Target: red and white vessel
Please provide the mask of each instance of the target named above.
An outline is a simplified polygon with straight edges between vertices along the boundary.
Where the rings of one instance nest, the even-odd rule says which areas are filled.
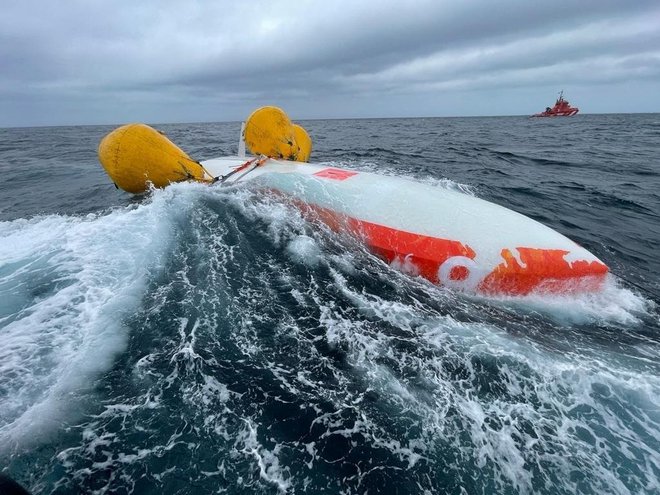
[[[563,98],[563,91],[561,91],[557,100],[555,104],[552,108],[547,107],[545,111],[543,112],[532,115],[532,117],[563,117],[574,116],[579,112],[579,108],[571,106],[569,102]]]
[[[608,271],[607,266],[591,253],[561,234],[519,213],[469,195],[411,180],[325,165],[286,161],[268,158],[253,159],[248,167],[247,157],[222,157],[201,162],[206,172],[216,177],[221,176],[224,184],[251,182],[293,204],[311,217],[321,220],[337,230],[351,232],[360,237],[372,251],[396,267],[414,275],[419,275],[434,283],[484,295],[525,295],[538,292],[559,294],[596,291],[601,288]]]

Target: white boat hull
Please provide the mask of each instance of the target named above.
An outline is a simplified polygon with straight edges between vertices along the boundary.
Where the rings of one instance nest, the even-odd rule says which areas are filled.
[[[373,251],[398,267],[436,283],[463,290],[491,295],[524,295],[533,292],[566,293],[576,291],[594,291],[600,288],[608,270],[598,258],[563,235],[525,216],[495,204],[461,193],[405,179],[322,165],[267,159],[256,168],[248,167],[226,179],[226,184],[257,180],[261,186],[277,193],[337,229],[347,229],[360,236]],[[247,158],[225,157],[202,162],[203,167],[213,176],[225,176],[246,162]]]

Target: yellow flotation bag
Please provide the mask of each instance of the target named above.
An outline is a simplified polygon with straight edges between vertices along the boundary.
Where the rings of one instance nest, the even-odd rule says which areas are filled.
[[[213,179],[207,175],[201,165],[190,157],[160,132],[144,124],[137,123],[125,125],[114,130],[103,138],[98,149],[99,160],[114,183],[120,188],[131,193],[140,193],[146,191],[150,182],[156,187],[165,187],[171,183],[192,180],[209,182]]]
[[[301,162],[308,162],[311,154],[312,148],[312,142],[306,130],[301,126],[297,124],[293,124],[294,133],[294,137],[297,144],[298,148],[297,160]]]
[[[295,139],[293,125],[284,111],[277,107],[271,106],[265,106],[254,111],[248,118],[245,125],[244,138],[247,146],[252,154],[288,160],[297,160],[298,146]]]

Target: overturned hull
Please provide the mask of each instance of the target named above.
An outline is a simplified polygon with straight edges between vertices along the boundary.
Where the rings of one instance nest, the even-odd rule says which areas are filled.
[[[461,193],[405,179],[328,166],[268,159],[239,173],[231,173],[245,163],[246,158],[226,157],[200,162],[211,175],[228,177],[224,183],[256,182],[259,186],[281,195],[309,214],[340,230],[347,230],[362,238],[371,250],[406,272],[424,277],[432,282],[458,289],[489,295],[524,295],[534,292],[567,293],[599,290],[608,271],[606,265],[588,251],[559,233],[523,215],[495,204]]]

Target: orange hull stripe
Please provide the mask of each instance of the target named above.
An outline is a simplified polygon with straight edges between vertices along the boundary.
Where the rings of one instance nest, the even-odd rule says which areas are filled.
[[[607,266],[597,261],[577,261],[570,263],[563,258],[569,253],[565,250],[516,247],[522,262],[521,265],[508,248],[501,251],[503,261],[476,286],[478,292],[492,294],[524,295],[536,290],[553,293],[595,291],[601,288],[608,270]],[[326,208],[296,200],[294,204],[307,216],[322,221],[335,231],[348,231],[361,237],[372,251],[391,263],[395,262],[415,267],[417,273],[435,284],[439,283],[439,267],[450,258],[459,256],[474,260],[476,253],[471,247],[458,241],[423,235],[353,218]],[[470,267],[458,265],[449,270],[449,279],[461,282],[469,276]]]

